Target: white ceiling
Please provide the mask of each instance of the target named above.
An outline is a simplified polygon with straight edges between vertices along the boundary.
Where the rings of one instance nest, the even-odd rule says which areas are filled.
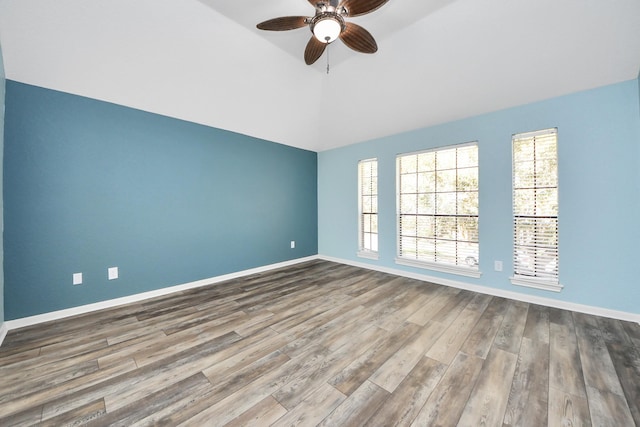
[[[257,31],[256,23],[279,16],[314,14],[308,0],[0,0],[0,36],[7,79],[68,92],[221,128],[301,148],[319,151],[635,78],[640,70],[640,0],[392,0],[374,13],[350,19],[372,32],[380,48],[374,55],[356,54],[338,41],[329,47],[331,71],[327,76],[325,55],[311,67],[304,64],[303,52],[311,32],[306,28],[284,32]]]

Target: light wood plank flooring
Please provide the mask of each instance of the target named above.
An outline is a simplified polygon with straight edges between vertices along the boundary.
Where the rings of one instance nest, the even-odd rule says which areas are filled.
[[[308,426],[402,426],[632,426],[640,424],[640,325],[503,299],[319,260],[124,306],[9,332],[0,351],[0,425],[67,425]]]

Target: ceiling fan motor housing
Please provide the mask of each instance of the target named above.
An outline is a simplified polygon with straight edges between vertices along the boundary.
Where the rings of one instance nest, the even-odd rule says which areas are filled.
[[[329,12],[333,12],[344,15],[348,15],[347,9],[343,6],[339,6],[339,0],[329,2],[321,1],[315,4],[315,8],[316,6],[317,13]]]

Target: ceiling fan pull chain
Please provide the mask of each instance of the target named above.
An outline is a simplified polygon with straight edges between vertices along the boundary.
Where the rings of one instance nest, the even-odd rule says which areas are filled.
[[[327,60],[327,68],[326,70],[328,75],[330,70],[329,61],[329,46],[330,48],[328,41],[329,38],[327,36],[327,50],[326,48],[327,56],[326,54]]]

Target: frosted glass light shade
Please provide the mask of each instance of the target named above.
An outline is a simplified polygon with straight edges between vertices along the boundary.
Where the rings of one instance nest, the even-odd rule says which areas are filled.
[[[326,18],[316,22],[313,28],[313,32],[316,38],[320,41],[324,43],[330,43],[334,41],[340,34],[342,28],[340,24],[336,19],[330,18]]]

